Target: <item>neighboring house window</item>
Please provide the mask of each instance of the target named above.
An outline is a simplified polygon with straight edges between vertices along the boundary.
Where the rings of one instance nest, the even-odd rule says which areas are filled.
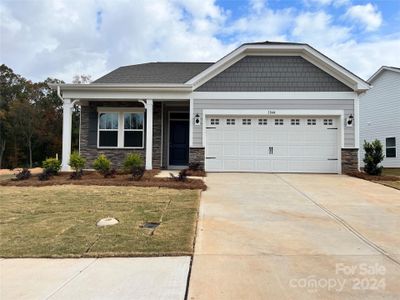
[[[143,147],[144,133],[144,114],[140,112],[136,112],[132,113],[130,112],[128,113],[124,113],[124,147],[139,147],[139,148]]]
[[[267,125],[268,124],[268,120],[266,119],[258,119],[258,125]]]
[[[291,125],[300,125],[300,119],[291,119]]]
[[[219,125],[219,119],[211,119],[210,122],[211,125]]]
[[[316,125],[316,119],[307,119],[307,125]]]
[[[389,137],[391,138],[386,138],[386,157],[391,158],[395,158],[396,156],[396,141],[395,137]]]
[[[275,119],[275,125],[283,125],[284,123],[283,119]]]
[[[98,119],[98,148],[144,148],[144,112],[100,112]]]
[[[227,125],[235,125],[235,119],[227,119]]]
[[[324,119],[323,123],[325,124],[323,125],[333,125],[333,120],[331,119]]]
[[[242,119],[242,124],[245,125],[251,125],[251,119]]]
[[[118,145],[118,130],[119,126],[118,117],[118,113],[110,112],[111,113],[106,112],[108,113],[100,113],[99,116],[99,146],[102,147],[117,147]]]

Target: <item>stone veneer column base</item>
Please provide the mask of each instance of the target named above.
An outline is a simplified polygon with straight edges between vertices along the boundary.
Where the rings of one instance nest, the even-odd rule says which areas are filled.
[[[358,153],[359,149],[355,148],[349,148],[345,149],[341,149],[341,157],[342,173],[345,174],[359,171],[358,162]]]
[[[202,169],[204,169],[205,165],[204,166],[205,158],[205,151],[204,147],[190,147],[189,150],[189,164],[194,163],[199,163]]]

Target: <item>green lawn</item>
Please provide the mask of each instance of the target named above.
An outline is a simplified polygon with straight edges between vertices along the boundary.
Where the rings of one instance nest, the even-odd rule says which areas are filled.
[[[0,236],[0,257],[77,257],[122,256],[179,255],[191,254],[193,250],[193,245],[199,200],[199,192],[194,190],[180,190],[157,188],[78,186],[64,185],[66,186],[32,187],[0,187],[0,209],[1,213],[0,222],[1,229]],[[99,219],[109,216],[117,218],[121,223],[113,226],[100,228],[95,225]],[[162,219],[161,224],[152,234],[151,230],[139,227],[145,222],[159,222]]]

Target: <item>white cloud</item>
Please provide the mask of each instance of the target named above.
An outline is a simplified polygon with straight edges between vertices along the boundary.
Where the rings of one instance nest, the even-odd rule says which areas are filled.
[[[250,0],[248,10],[236,19],[232,19],[230,12],[218,6],[214,0],[160,0],[156,1],[140,0],[117,0],[113,1],[101,0],[44,0],[40,1],[1,1],[0,6],[0,46],[1,62],[6,64],[22,75],[33,80],[44,80],[47,76],[56,77],[70,82],[75,74],[87,74],[96,78],[120,66],[151,61],[213,61],[219,59],[240,44],[245,42],[271,40],[276,41],[295,41],[308,43],[361,76],[367,77],[383,64],[400,65],[398,57],[400,37],[383,35],[373,39],[367,35],[368,40],[364,41],[353,34],[353,28],[339,23],[335,17],[324,10],[300,10],[294,7],[288,7],[284,9],[272,9],[265,0]]]
[[[313,44],[317,44],[323,46],[330,45],[343,42],[347,40],[350,36],[350,28],[334,25],[333,22],[332,17],[326,13],[322,11],[318,12],[309,12],[303,13],[297,16],[294,23],[295,23],[292,32],[292,36],[297,40],[302,41]]]
[[[346,17],[359,23],[363,25],[367,31],[375,31],[381,26],[382,22],[382,17],[381,13],[378,8],[370,3],[364,5],[359,5],[351,6],[346,13]]]

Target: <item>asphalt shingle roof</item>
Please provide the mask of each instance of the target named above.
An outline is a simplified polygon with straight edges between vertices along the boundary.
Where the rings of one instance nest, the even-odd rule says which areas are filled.
[[[200,73],[213,64],[210,62],[150,62],[152,63],[147,63],[120,67],[113,71],[94,81],[93,83],[125,84],[164,83],[179,84],[184,83],[195,76]]]

